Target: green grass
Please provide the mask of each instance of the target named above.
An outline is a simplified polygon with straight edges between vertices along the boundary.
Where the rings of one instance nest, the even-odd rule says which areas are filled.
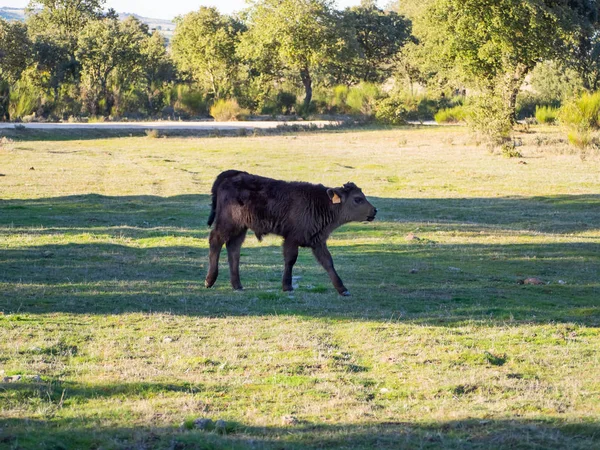
[[[600,195],[600,162],[593,158],[584,162],[562,144],[554,127],[536,127],[522,137],[521,160],[502,158],[474,146],[463,127],[431,127],[290,134],[284,136],[150,139],[142,137],[17,140],[0,150],[0,376],[21,378],[0,383],[0,448],[18,449],[225,448],[594,448],[600,446]],[[225,255],[215,289],[203,289],[206,266],[210,184],[221,169],[239,168],[263,175],[336,185],[356,181],[380,212],[375,223],[346,225],[333,234],[329,244],[336,266],[353,297],[340,298],[308,250],[301,251],[295,271],[299,288],[291,295],[280,291],[282,260],[279,237],[266,237],[261,244],[250,234],[242,250],[241,274],[245,292],[230,290]],[[194,419],[226,420],[226,428],[194,429]],[[519,284],[529,276],[543,279],[544,285]]]

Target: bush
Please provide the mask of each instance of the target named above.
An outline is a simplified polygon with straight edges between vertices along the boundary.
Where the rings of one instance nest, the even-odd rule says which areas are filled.
[[[472,99],[469,106],[469,113],[467,116],[467,122],[473,131],[479,134],[482,140],[488,147],[493,148],[504,145],[510,140],[510,136],[512,129],[512,121],[511,112],[507,107],[500,97],[489,94],[485,95],[481,95]]]
[[[588,130],[597,129],[600,125],[600,92],[594,93],[585,93],[579,97],[568,102],[559,109],[558,117],[561,123],[571,128],[587,129]]]
[[[561,124],[565,125],[568,129],[567,135],[569,142],[580,150],[582,159],[585,157],[588,148],[594,144],[593,131],[597,130],[600,126],[600,92],[594,93],[585,93],[578,98],[573,99],[562,106],[558,113],[558,118]]]
[[[465,107],[461,105],[450,108],[442,109],[437,112],[434,116],[434,120],[438,123],[456,123],[464,121],[467,119],[467,111]]]
[[[367,116],[372,115],[375,111],[375,106],[377,101],[380,96],[380,91],[377,85],[370,83],[363,83],[348,89],[348,90],[345,102],[349,108],[350,112]]]
[[[543,124],[552,124],[556,123],[558,115],[558,109],[551,106],[537,106],[535,112],[535,117],[538,123]]]
[[[376,106],[375,116],[376,120],[384,124],[397,125],[401,125],[406,123],[407,113],[406,107],[400,99],[392,97],[388,97],[379,101]]]
[[[202,92],[187,85],[180,84],[176,86],[169,92],[168,99],[169,104],[171,104],[176,112],[180,113],[184,113],[192,116],[197,115],[207,115],[208,111],[206,98]]]
[[[276,104],[279,111],[287,115],[291,113],[294,106],[295,106],[297,99],[296,95],[292,93],[284,91],[280,91],[276,97]]]
[[[240,120],[244,118],[249,115],[249,111],[240,107],[238,103],[235,99],[223,100],[223,99],[217,101],[210,109],[210,115],[217,121],[231,121]]]
[[[10,116],[13,120],[18,119],[22,119],[25,117],[30,116],[36,112],[40,105],[40,91],[34,86],[29,85],[24,82],[19,81],[12,92],[10,94],[10,104],[9,108]]]
[[[338,85],[333,88],[333,96],[329,102],[330,109],[334,110],[340,113],[348,113],[351,109],[347,103],[348,95],[350,91],[349,87],[345,85]]]

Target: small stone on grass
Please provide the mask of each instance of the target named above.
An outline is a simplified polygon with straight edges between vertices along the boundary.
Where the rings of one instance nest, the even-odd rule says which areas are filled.
[[[220,434],[225,434],[226,432],[226,423],[225,421],[220,419],[221,420],[217,420],[215,424],[215,431]]]
[[[196,429],[205,430],[209,429],[213,426],[213,422],[212,419],[206,418],[199,418],[195,420],[194,421],[194,425]]]
[[[287,416],[282,417],[282,421],[283,425],[296,425],[300,422],[299,421],[295,416],[291,415],[287,415]]]

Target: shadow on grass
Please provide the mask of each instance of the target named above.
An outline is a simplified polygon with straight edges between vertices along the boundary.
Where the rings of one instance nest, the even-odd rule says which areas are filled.
[[[378,220],[397,222],[416,222],[442,226],[464,227],[469,226],[517,231],[542,232],[564,234],[598,230],[600,219],[600,195],[560,195],[543,197],[457,198],[427,199],[400,199],[369,197],[371,201],[379,210]],[[104,225],[113,227],[118,226],[140,227],[159,226],[192,226],[204,230],[210,206],[210,197],[206,195],[184,195],[169,197],[147,196],[120,196],[116,197],[88,194],[53,198],[0,200],[0,227],[13,226],[19,228],[31,226],[48,228],[57,227],[66,227],[78,230]]]
[[[55,419],[50,420],[14,419],[0,420],[0,444],[7,448],[66,449],[93,448],[109,448],[179,449],[222,449],[269,448],[284,449],[307,448],[346,448],[369,449],[377,448],[514,449],[564,448],[575,449],[597,448],[600,443],[600,423],[592,421],[479,420],[473,419],[449,421],[415,423],[411,422],[380,422],[330,425],[302,423],[291,426],[273,426],[259,427],[230,422],[221,430],[199,430],[149,424],[138,428],[95,427],[77,420]]]
[[[203,286],[207,256],[206,241],[209,198],[201,194],[163,198],[150,196],[111,197],[86,195],[45,199],[0,201],[0,235],[22,237],[25,244],[0,251],[0,308],[5,314],[58,312],[110,314],[158,311],[204,316],[290,314],[311,316],[410,321],[450,325],[472,320],[494,323],[513,320],[540,323],[555,321],[597,326],[600,322],[600,281],[600,244],[591,241],[505,244],[442,244],[429,240],[371,244],[337,245],[335,240],[389,236],[402,237],[417,226],[421,229],[496,234],[509,230],[539,232],[570,233],[592,229],[600,222],[600,196],[584,196],[519,199],[373,199],[381,211],[379,223],[349,225],[336,232],[330,246],[339,272],[354,295],[348,299],[338,298],[323,270],[316,263],[308,251],[302,251],[294,274],[300,276],[299,288],[292,297],[280,292],[280,279],[283,263],[279,246],[243,247],[241,272],[246,291],[240,294],[230,291],[224,251],[222,257],[223,268],[216,289],[206,290]],[[540,277],[546,284],[540,286],[520,285],[518,281],[528,277]],[[65,242],[38,245],[46,239]],[[117,243],[101,242],[108,237]]]

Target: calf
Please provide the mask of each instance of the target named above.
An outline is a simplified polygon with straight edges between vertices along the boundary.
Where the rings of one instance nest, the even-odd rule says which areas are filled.
[[[310,247],[316,259],[325,269],[339,294],[345,296],[350,295],[336,271],[326,241],[333,230],[346,223],[353,221],[373,221],[377,211],[367,200],[361,190],[353,183],[347,183],[343,187],[333,188],[302,182],[287,182],[254,175],[242,171],[228,170],[217,176],[212,188],[212,206],[208,226],[216,223],[209,236],[210,251],[208,271],[204,285],[208,288],[213,286],[218,276],[218,262],[222,246],[226,243],[232,288],[242,290],[239,274],[240,249],[248,229],[252,230],[260,241],[264,235],[271,233],[284,237],[283,252],[285,263],[282,284],[284,291],[292,291],[292,269],[297,259],[299,247]]]

